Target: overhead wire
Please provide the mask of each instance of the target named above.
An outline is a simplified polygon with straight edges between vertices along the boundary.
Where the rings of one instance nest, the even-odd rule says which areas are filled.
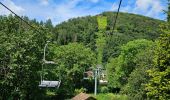
[[[120,0],[118,8],[116,14],[115,20],[114,21],[113,30],[111,30],[111,33],[112,35],[116,26],[117,21],[120,10],[121,5],[123,0]],[[113,56],[115,53],[115,52],[111,54],[109,58]]]
[[[117,20],[119,13],[122,2],[122,0],[120,0],[118,8],[115,19],[113,27],[113,31],[115,29]]]
[[[1,2],[0,3],[0,4],[8,10],[17,17],[24,22],[29,26],[39,33],[41,33],[38,29],[33,26],[27,21],[23,19],[23,18],[18,15],[4,4]]]

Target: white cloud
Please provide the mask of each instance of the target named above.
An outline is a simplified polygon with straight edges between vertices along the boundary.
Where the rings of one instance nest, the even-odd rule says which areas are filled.
[[[98,0],[86,0],[94,3],[98,3],[100,1]]]
[[[164,7],[162,6],[160,0],[137,0],[135,4],[135,10],[141,10],[145,12],[147,12],[149,9],[156,13],[161,12],[162,11]]]
[[[111,11],[116,11],[118,8],[118,4],[117,3],[113,3],[112,8],[111,6]]]
[[[90,14],[89,11],[87,11],[88,6],[85,6],[77,7],[78,4],[84,0],[70,0],[68,1],[61,3],[63,4],[56,5],[54,12],[51,16],[50,14],[51,17],[49,17],[53,20],[55,20],[53,24],[57,24],[61,22],[65,21],[71,18],[85,16],[85,15],[89,15]],[[99,1],[97,0],[90,0],[94,2]],[[93,12],[92,10],[91,12]]]
[[[116,3],[113,3],[112,8],[111,6],[111,11],[117,11],[118,9],[118,5],[120,4]],[[121,12],[127,12],[132,8],[129,6],[124,6],[126,7],[121,7]]]
[[[121,11],[122,12],[129,12],[131,10],[131,6],[126,6],[122,8]]]
[[[136,4],[136,9],[142,10],[146,10],[151,6],[153,5],[151,5],[154,1],[158,1],[156,0],[136,0],[135,6]]]
[[[46,6],[49,4],[49,0],[40,0],[40,4]]]
[[[142,12],[144,15],[151,17],[158,18],[160,13],[162,13],[163,9],[165,9],[163,5],[161,5],[161,1],[159,0],[137,0],[135,6],[135,8],[133,12],[136,13]]]
[[[13,1],[9,0],[4,0],[1,2],[5,4],[3,5],[5,5],[17,14],[20,15],[22,15],[23,14],[25,10],[20,6],[17,6]],[[7,9],[0,5],[0,15],[7,15],[11,14],[11,12],[7,10]]]
[[[136,5],[134,6],[130,6],[133,5],[131,1],[132,1],[134,0],[129,0],[127,6],[121,6],[120,11],[123,12],[127,12],[131,13],[140,14],[151,17],[155,18],[159,18],[160,12],[161,14],[164,8],[165,10],[165,7],[161,4],[161,0],[136,0],[134,4]],[[111,8],[112,11],[117,11],[118,5],[120,4],[116,3],[113,3],[113,6]]]

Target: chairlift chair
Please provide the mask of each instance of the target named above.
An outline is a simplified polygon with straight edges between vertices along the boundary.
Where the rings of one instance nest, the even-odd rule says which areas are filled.
[[[56,63],[52,61],[48,61],[43,59],[44,64],[54,64]]]
[[[59,88],[61,81],[52,81],[42,80],[39,86],[39,87],[44,88],[46,87],[51,88],[55,88],[55,87]]]
[[[103,85],[107,85],[108,81],[106,79],[106,74],[102,71],[99,82],[99,84]]]
[[[99,80],[99,84],[103,85],[107,85],[108,81],[106,80]]]
[[[40,88],[55,88],[55,87],[59,88],[61,81],[62,80],[56,81],[51,81],[42,79],[44,78],[43,75],[44,74],[41,74],[41,81],[39,85]],[[51,64],[55,64],[55,62],[51,61],[47,61],[45,58],[45,51],[47,46],[49,42],[48,40],[44,48],[44,54],[42,68],[42,72],[44,71],[43,66],[43,65],[48,64],[46,65]]]

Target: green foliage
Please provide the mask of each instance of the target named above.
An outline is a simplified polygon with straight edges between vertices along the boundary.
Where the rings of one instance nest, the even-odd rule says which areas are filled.
[[[86,17],[79,18],[73,19],[71,19],[67,22],[63,22],[63,23],[56,26],[54,30],[55,30],[54,33],[55,37],[54,35],[54,40],[56,40],[59,44],[64,45],[62,44],[67,44],[71,42],[81,42],[85,44],[86,45],[87,45],[93,49],[94,49],[95,45],[95,34],[93,33],[97,32],[97,24],[96,17],[88,16]]]
[[[121,53],[117,58],[111,59],[109,64],[107,66],[108,69],[107,70],[109,85],[110,87],[115,88],[120,88],[126,84],[127,84],[128,79],[131,72],[135,69],[136,69],[137,65],[136,67],[137,63],[136,62],[135,63],[136,59],[137,54],[143,51],[143,53],[146,49],[147,48],[151,47],[153,43],[154,42],[143,39],[138,39],[140,40],[136,40],[128,42],[127,44],[121,47]]]
[[[48,38],[46,30],[42,27],[37,27],[41,32],[43,29],[43,33],[38,33],[35,31],[31,29],[22,22],[19,20],[14,16],[11,15],[7,17],[3,16],[0,17],[0,69],[0,89],[1,93],[0,94],[0,98],[5,99],[30,99],[43,98],[44,92],[44,91],[39,89],[38,85],[40,80],[40,76],[38,72],[41,68],[41,63],[43,52],[42,53],[43,47],[45,42]],[[33,25],[38,23],[31,21],[29,22],[33,24]]]
[[[106,39],[104,35],[103,36],[103,32],[99,32],[95,34],[97,35],[97,37],[96,41],[97,53],[97,62],[98,64],[102,64],[103,54],[103,50],[106,43]]]
[[[158,44],[158,49],[156,50],[155,61],[155,67],[152,69],[148,70],[149,75],[151,78],[149,82],[146,86],[147,94],[149,98],[153,99],[164,100],[168,98],[170,98],[170,67],[170,62],[169,64],[170,56],[170,36],[169,25],[165,25],[162,30],[163,33],[159,39]]]
[[[116,94],[108,93],[106,94],[98,94],[96,97],[97,100],[128,100],[128,97],[126,95],[122,95]]]
[[[107,17],[103,16],[98,16],[97,19],[98,25],[98,29],[101,30],[105,30],[107,25]]]
[[[97,51],[97,62],[98,64],[102,64],[103,54],[103,50],[106,43],[106,38],[104,34],[102,33],[104,32],[99,31],[101,32],[98,32],[96,33],[97,37],[96,41],[96,45],[97,49],[96,47]]]
[[[113,32],[112,27],[113,29],[113,23],[115,19],[115,14],[117,13],[109,12],[105,12],[97,16],[103,16],[101,17],[93,16],[81,17],[75,19],[71,19],[67,22],[64,22],[56,26],[54,30],[54,35],[53,39],[57,41],[58,41],[59,44],[67,44],[71,42],[77,42],[82,43],[90,48],[95,51],[96,49],[96,41],[98,29],[98,22],[97,18],[102,19],[103,17],[105,21],[99,20],[102,24],[104,21],[104,26],[108,25],[103,33],[106,37],[107,35],[106,43],[105,48],[104,46],[102,57],[103,55],[103,62],[106,63],[110,57],[117,57],[120,53],[120,46],[127,43],[128,42],[137,39],[142,39],[154,40],[159,37],[160,33],[159,28],[159,24],[163,23],[163,21],[157,20],[151,18],[133,14],[124,13],[120,13],[119,16],[116,27],[117,32]],[[107,16],[107,20],[106,22],[106,18]]]
[[[144,84],[148,83],[149,79],[148,73],[146,71],[149,69],[153,68],[154,64],[153,60],[154,58],[154,49],[157,47],[153,45],[151,48],[148,48],[144,50],[146,51],[139,52],[136,56],[136,58],[134,62],[136,63],[136,68],[132,71],[130,75],[129,74],[128,82],[125,86],[121,91],[123,94],[127,94],[130,99],[131,100],[143,100],[147,99],[145,88],[145,85]]]
[[[103,33],[105,33],[104,30],[106,29],[107,23],[107,17],[101,16],[99,16],[97,17],[98,25],[99,32],[96,33],[96,37],[97,37],[96,41],[97,53],[97,64],[102,64],[102,63],[103,59],[102,61],[103,57],[103,51],[104,47],[106,44],[106,35]]]
[[[121,51],[121,47],[122,45],[127,43],[128,41],[133,40],[133,38],[123,35],[125,34],[119,33],[115,33],[111,35],[112,36],[107,37],[106,41],[106,45],[105,45],[103,53],[104,53],[103,56],[104,54],[103,58],[103,62],[105,62],[109,60],[107,59],[118,57],[118,55],[119,55]]]
[[[76,95],[80,93],[84,93],[88,90],[85,88],[81,88],[79,89],[75,89],[75,93],[74,94]]]
[[[108,87],[104,86],[103,85],[100,89],[100,93],[108,93],[109,91]]]
[[[107,72],[107,73],[108,87],[113,88],[115,88],[120,87],[120,83],[119,85],[118,81],[115,80],[119,80],[114,78],[116,78],[115,76],[116,74],[115,73],[116,69],[115,71],[116,66],[120,66],[119,65],[118,61],[119,63],[118,58],[113,58],[115,59],[111,59],[110,62],[111,63],[108,63],[106,68]],[[118,74],[117,73],[117,75],[118,75]]]
[[[55,46],[52,47],[50,51],[53,51],[53,56],[54,60],[57,64],[55,70],[56,73],[58,78],[61,79],[61,86],[59,90],[60,93],[67,95],[73,95],[75,89],[82,88],[83,80],[83,74],[84,70],[89,69],[87,68],[93,67],[96,62],[96,58],[94,53],[88,48],[87,48],[81,44],[76,43],[72,43],[72,44],[65,45],[57,47]]]

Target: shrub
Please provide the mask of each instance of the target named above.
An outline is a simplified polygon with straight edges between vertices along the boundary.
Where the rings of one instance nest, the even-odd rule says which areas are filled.
[[[103,93],[108,93],[109,91],[108,87],[104,86],[102,88],[101,86],[100,92]]]
[[[79,89],[75,89],[74,94],[76,95],[82,92],[84,93],[88,90],[85,88],[81,88]]]

